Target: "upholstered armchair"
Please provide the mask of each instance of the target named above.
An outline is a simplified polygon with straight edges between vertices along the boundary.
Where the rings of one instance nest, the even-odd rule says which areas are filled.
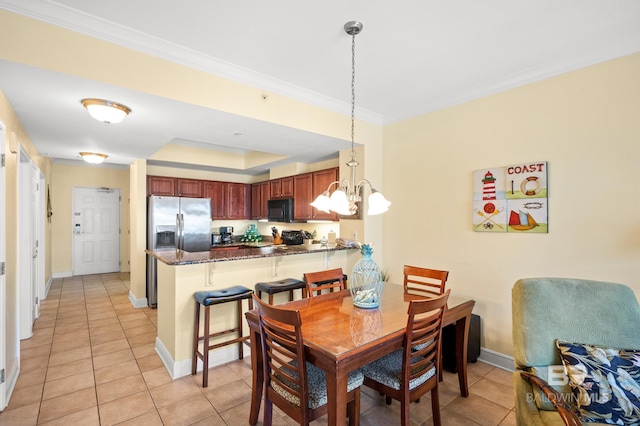
[[[531,278],[518,280],[512,288],[513,338],[515,368],[514,383],[517,425],[578,425],[587,417],[596,422],[606,423],[606,418],[629,424],[629,418],[639,421],[640,412],[633,409],[640,399],[628,405],[625,396],[640,391],[638,384],[640,369],[640,308],[633,291],[628,287],[621,284],[575,279],[552,278]],[[628,371],[636,380],[617,380],[617,373],[626,375]],[[567,363],[567,369],[563,368],[563,361]],[[628,349],[619,351],[613,349]]]

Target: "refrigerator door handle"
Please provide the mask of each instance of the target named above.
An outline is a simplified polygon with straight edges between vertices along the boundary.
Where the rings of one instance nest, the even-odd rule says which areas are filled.
[[[177,236],[176,247],[178,249],[183,249],[183,231],[181,218],[182,214],[178,213],[176,215],[176,238]]]

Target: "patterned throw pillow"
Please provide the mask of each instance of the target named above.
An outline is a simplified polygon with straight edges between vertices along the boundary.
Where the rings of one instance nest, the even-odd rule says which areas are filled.
[[[583,422],[599,422],[622,425],[640,425],[640,350],[616,349],[590,345],[573,343],[557,340],[557,346],[560,350],[562,360],[567,372],[580,417]]]

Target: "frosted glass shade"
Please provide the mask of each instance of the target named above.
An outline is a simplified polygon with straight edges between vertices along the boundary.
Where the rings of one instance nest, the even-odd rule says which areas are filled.
[[[335,212],[342,215],[351,215],[354,213],[348,208],[350,207],[346,193],[341,189],[337,189],[331,194],[330,201],[330,209]]]
[[[372,190],[372,192],[368,198],[368,208],[367,215],[375,215],[387,212],[391,202],[384,197],[382,193]]]
[[[93,164],[99,164],[103,162],[108,156],[105,154],[86,152],[79,152],[80,156],[88,163]]]
[[[330,198],[327,191],[325,191],[325,192],[319,195],[310,205],[313,207],[326,213],[330,213]]]
[[[111,101],[99,99],[83,99],[81,102],[91,116],[97,120],[108,124],[121,122],[131,111],[129,108],[124,105]]]

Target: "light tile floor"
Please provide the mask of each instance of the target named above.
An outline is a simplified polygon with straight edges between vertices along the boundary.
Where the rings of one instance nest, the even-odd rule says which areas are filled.
[[[209,388],[201,388],[201,374],[172,380],[154,349],[158,311],[146,308],[134,309],[128,299],[129,276],[126,272],[60,279],[54,281],[35,324],[33,337],[21,342],[21,372],[8,406],[0,415],[0,425],[176,425],[193,425],[234,426],[247,424],[251,393],[251,368],[249,359],[211,368],[209,375]],[[440,389],[441,414],[444,425],[515,425],[514,400],[510,373],[480,362],[469,365],[470,397],[462,398],[459,394],[457,375],[445,372]],[[399,404],[395,401],[388,407],[383,398],[365,386],[361,402],[361,425],[399,425]],[[431,425],[431,404],[427,397],[419,403],[411,405],[412,425]],[[287,426],[295,423],[276,408],[274,412],[274,424]],[[326,416],[312,424],[326,425]]]

